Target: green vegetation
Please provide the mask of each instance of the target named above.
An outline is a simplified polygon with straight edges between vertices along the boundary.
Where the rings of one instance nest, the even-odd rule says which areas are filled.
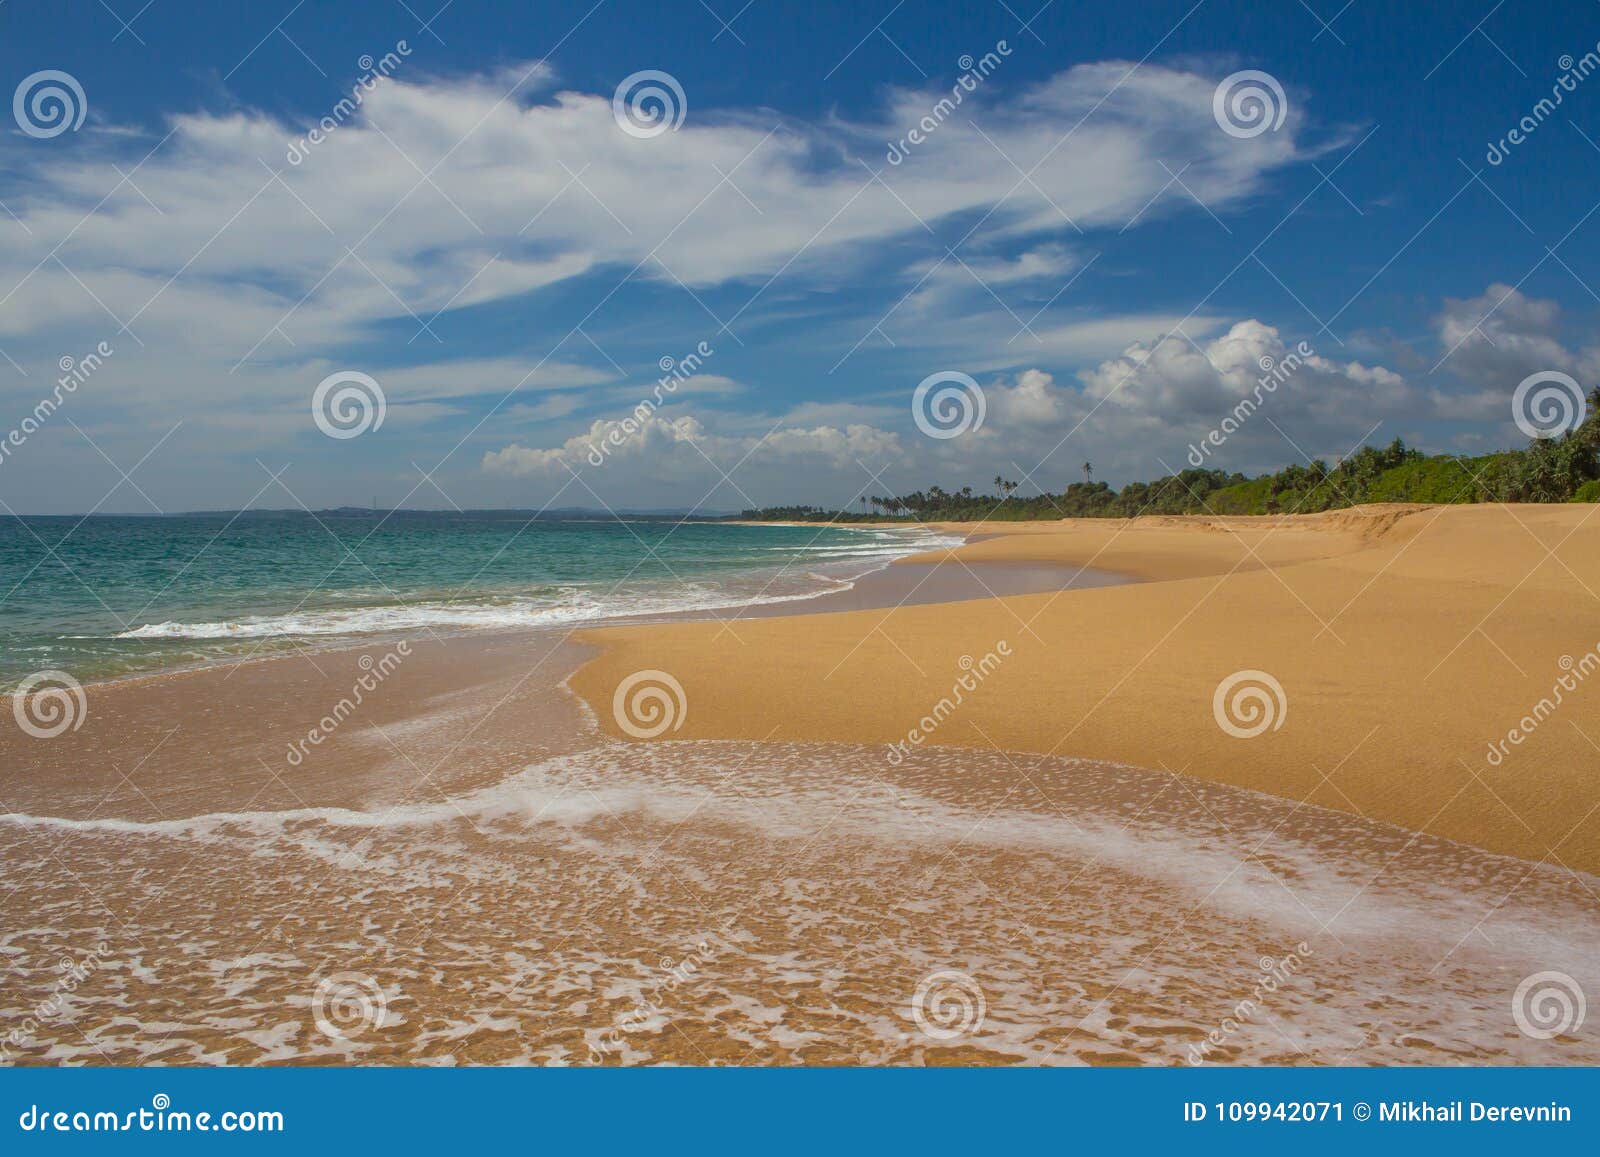
[[[975,494],[970,486],[951,492],[934,485],[907,495],[864,498],[862,511],[832,511],[808,505],[745,510],[740,518],[756,520],[809,521],[981,521],[1049,519],[1069,517],[1128,517],[1153,514],[1257,514],[1318,512],[1369,503],[1600,502],[1600,388],[1591,393],[1587,417],[1580,427],[1557,438],[1535,439],[1525,448],[1472,457],[1423,454],[1398,439],[1383,447],[1366,446],[1333,467],[1319,460],[1254,478],[1213,469],[1189,469],[1148,482],[1130,482],[1119,490],[1093,480],[1089,462],[1082,467],[1086,481],[1070,483],[1063,492],[1017,497],[1018,483],[995,477],[995,495]]]

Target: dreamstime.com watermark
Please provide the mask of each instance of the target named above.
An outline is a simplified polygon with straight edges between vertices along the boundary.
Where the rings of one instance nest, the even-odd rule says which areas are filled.
[[[373,977],[365,973],[342,971],[321,977],[314,988],[311,1006],[313,1021],[317,1029],[332,1040],[350,1040],[370,1029],[382,1029],[388,1020],[388,995]]]
[[[613,718],[621,730],[636,739],[654,739],[668,732],[680,730],[687,715],[687,698],[681,683],[668,672],[655,669],[645,669],[631,674],[620,682],[613,695]]]
[[[920,747],[964,703],[966,695],[975,692],[1012,652],[1009,641],[1003,639],[976,661],[969,655],[962,656],[958,663],[962,672],[953,684],[949,695],[942,697],[918,723],[908,731],[905,739],[888,745],[887,760],[891,766],[898,766],[911,752],[911,747]]]
[[[38,1004],[32,1012],[0,1039],[0,1061],[11,1062],[13,1050],[30,1048],[41,1023],[64,1021],[68,1006],[64,998],[69,996],[92,975],[104,967],[110,947],[102,940],[80,960],[63,955],[56,966],[59,977],[50,996]]]
[[[1587,401],[1583,388],[1571,375],[1554,369],[1531,373],[1519,383],[1512,395],[1512,414],[1514,423],[1525,436],[1535,440],[1557,438],[1581,426],[1587,414]]]
[[[1541,698],[1515,725],[1508,729],[1504,738],[1489,741],[1485,756],[1486,762],[1493,767],[1499,767],[1510,753],[1510,748],[1520,746],[1563,705],[1568,695],[1577,692],[1589,676],[1600,670],[1600,642],[1576,660],[1569,655],[1563,655],[1556,664],[1564,674],[1558,675],[1548,695]]]
[[[1250,996],[1240,1000],[1228,1015],[1200,1042],[1189,1047],[1188,1061],[1192,1065],[1201,1065],[1213,1050],[1222,1046],[1245,1025],[1251,1021],[1267,1000],[1299,972],[1305,959],[1313,952],[1304,940],[1295,946],[1294,950],[1280,959],[1264,956],[1258,962],[1262,974],[1253,985]]]
[[[1282,684],[1270,673],[1256,669],[1243,669],[1229,675],[1220,681],[1214,692],[1212,705],[1215,722],[1226,734],[1239,739],[1252,739],[1270,730],[1277,731],[1283,726],[1288,710],[1287,696]]]
[[[950,95],[937,101],[931,110],[900,140],[889,144],[885,159],[891,165],[898,165],[904,161],[913,147],[923,144],[955,111],[963,102],[966,95],[973,93],[1000,65],[1013,52],[1008,43],[1004,38],[996,42],[995,47],[976,60],[969,54],[962,55],[957,61],[962,73],[951,87]]]
[[[1260,407],[1267,396],[1273,394],[1299,370],[1306,360],[1314,356],[1314,350],[1307,341],[1302,341],[1279,360],[1264,354],[1257,363],[1262,371],[1251,393],[1237,403],[1229,414],[1198,443],[1191,443],[1188,448],[1188,462],[1195,468],[1202,467],[1214,449],[1221,447],[1233,433],[1237,432]]]
[[[49,739],[81,728],[87,716],[87,699],[82,685],[68,672],[53,669],[36,672],[26,677],[13,692],[13,716],[21,730],[34,738]]]
[[[1284,89],[1278,80],[1270,74],[1259,70],[1242,70],[1229,75],[1218,84],[1213,95],[1213,113],[1216,123],[1227,135],[1240,139],[1249,139],[1280,128],[1286,119],[1288,104]]]
[[[1485,159],[1490,166],[1498,166],[1508,157],[1512,149],[1525,142],[1563,102],[1565,95],[1576,92],[1579,85],[1600,68],[1600,44],[1576,60],[1568,53],[1557,59],[1562,72],[1551,87],[1551,96],[1542,98],[1500,139],[1489,143]]]
[[[981,1030],[987,1011],[986,997],[979,983],[967,973],[952,969],[936,971],[924,977],[917,986],[911,1001],[911,1015],[920,1030],[931,1039],[942,1042],[977,1033]]]
[[[307,134],[289,144],[286,159],[290,165],[299,166],[314,147],[324,142],[362,106],[366,95],[378,87],[379,82],[391,76],[411,53],[408,42],[404,39],[397,41],[394,49],[375,61],[370,54],[363,54],[357,62],[362,74],[352,86],[348,97],[342,98]]]
[[[320,381],[312,393],[311,408],[314,423],[325,436],[338,440],[348,440],[381,427],[386,415],[386,396],[381,386],[372,376],[360,371],[342,370],[329,375]]]
[[[1583,1025],[1586,1015],[1586,999],[1582,988],[1571,975],[1557,971],[1542,971],[1523,978],[1514,993],[1511,1004],[1513,1020],[1523,1034],[1535,1040],[1548,1040],[1565,1035],[1576,1035]]]
[[[612,105],[614,120],[626,134],[637,139],[650,139],[680,128],[687,114],[687,99],[681,84],[671,74],[658,70],[641,70],[626,77],[615,90]]]
[[[619,1018],[614,1027],[605,1030],[589,1043],[589,1060],[596,1063],[621,1051],[625,1034],[662,1029],[671,1017],[672,1011],[664,999],[695,978],[702,966],[716,957],[713,946],[707,939],[701,939],[689,955],[678,961],[666,956],[658,961],[657,968],[644,990],[635,995],[635,1006]]]
[[[212,1132],[260,1132],[283,1133],[286,1127],[283,1112],[274,1110],[225,1110],[220,1112],[172,1110],[170,1096],[159,1092],[152,1098],[150,1107],[121,1112],[102,1110],[55,1110],[33,1104],[19,1115],[17,1126],[26,1133],[152,1132],[163,1133]]]
[[[50,68],[33,73],[23,79],[14,91],[13,112],[18,127],[25,135],[37,139],[49,139],[70,131],[76,132],[83,124],[87,111],[87,101],[81,84],[71,74]]]
[[[667,356],[662,357],[657,364],[664,373],[652,389],[651,395],[641,400],[625,418],[613,424],[604,437],[591,444],[586,458],[590,465],[596,467],[603,465],[612,452],[625,443],[642,429],[645,423],[663,404],[666,396],[674,394],[681,385],[699,372],[705,361],[716,352],[706,341],[701,341],[690,354],[678,359]]]
[[[107,341],[100,341],[91,352],[76,358],[66,354],[59,359],[58,366],[61,372],[50,394],[38,401],[30,413],[0,441],[0,466],[27,441],[28,437],[37,432],[61,406],[63,402],[89,380],[114,353],[114,349]]]
[[[948,440],[981,428],[986,416],[986,394],[971,376],[959,371],[947,370],[930,374],[921,381],[913,392],[911,407],[915,425],[925,436],[938,440]]]
[[[364,673],[352,684],[349,694],[339,700],[330,713],[324,716],[307,732],[305,737],[288,746],[286,760],[292,766],[299,766],[309,753],[309,748],[319,746],[359,709],[365,700],[365,695],[374,691],[396,670],[411,653],[409,641],[401,641],[377,660],[366,654],[359,657],[358,665]]]

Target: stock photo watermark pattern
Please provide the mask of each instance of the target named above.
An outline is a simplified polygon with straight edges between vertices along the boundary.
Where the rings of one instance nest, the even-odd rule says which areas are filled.
[[[1282,684],[1269,672],[1253,669],[1242,669],[1229,675],[1217,684],[1212,701],[1212,713],[1218,727],[1229,736],[1238,739],[1251,739],[1283,727],[1288,711],[1288,699]]]
[[[918,983],[911,1000],[912,1019],[922,1033],[933,1041],[948,1042],[980,1033],[987,1016],[987,1002],[982,986],[969,974],[956,970],[942,970],[928,974]]]
[[[1186,459],[1195,469],[1204,466],[1215,450],[1219,449],[1261,408],[1264,401],[1290,380],[1315,352],[1307,341],[1302,340],[1296,347],[1281,358],[1263,355],[1259,359],[1260,374],[1250,394],[1238,401],[1229,414],[1197,443],[1190,443]]]
[[[366,703],[366,696],[372,693],[402,665],[412,652],[409,641],[402,641],[376,659],[369,654],[362,654],[357,662],[362,674],[326,715],[302,737],[289,746],[284,760],[291,766],[299,766],[310,753],[310,748],[321,746]]]
[[[315,985],[311,1002],[311,1013],[316,1028],[327,1037],[341,1041],[352,1040],[369,1031],[381,1030],[386,1024],[389,997],[384,988],[369,974],[342,970],[320,978]]]
[[[716,352],[709,343],[702,339],[690,353],[678,358],[664,356],[659,359],[658,366],[662,374],[653,387],[649,396],[640,400],[627,417],[609,425],[603,437],[590,443],[585,459],[593,467],[601,467],[617,449],[625,445],[641,431],[666,400],[675,395],[680,387],[700,372],[706,361]]]
[[[1203,1040],[1189,1047],[1187,1062],[1192,1065],[1203,1064],[1216,1050],[1226,1047],[1229,1041],[1260,1014],[1270,1015],[1271,998],[1281,987],[1290,983],[1301,971],[1314,950],[1303,940],[1289,953],[1279,958],[1263,955],[1259,961],[1260,976],[1254,979],[1249,996],[1242,998]]]
[[[381,428],[387,412],[386,395],[377,380],[362,371],[344,370],[328,375],[314,389],[311,400],[311,410],[316,427],[327,437],[338,440],[348,440]]]
[[[1281,83],[1271,74],[1258,70],[1250,69],[1236,72],[1223,79],[1215,89],[1212,102],[1213,116],[1219,128],[1230,136],[1240,139],[1251,139],[1282,128],[1289,111],[1287,98]]]
[[[926,437],[937,440],[950,440],[981,429],[987,413],[987,396],[975,379],[962,371],[946,370],[931,374],[922,380],[913,391],[911,409],[917,429]]]
[[[1512,409],[1514,424],[1529,439],[1549,439],[1574,431],[1581,426],[1586,416],[1587,404],[1584,389],[1571,375],[1555,370],[1545,370],[1529,375],[1518,384],[1512,395]]]
[[[43,1024],[58,1024],[71,1016],[70,996],[99,970],[108,966],[109,944],[101,942],[81,957],[64,955],[57,964],[58,979],[50,996],[35,1007],[30,1015],[9,1030],[0,1041],[0,1061],[13,1062],[13,1050],[25,1049],[33,1043],[35,1035]]]
[[[1561,73],[1550,87],[1550,97],[1542,97],[1517,121],[1517,125],[1497,140],[1489,143],[1485,155],[1488,164],[1497,167],[1505,162],[1515,149],[1529,140],[1565,100],[1566,96],[1575,94],[1582,83],[1600,67],[1600,43],[1585,53],[1575,60],[1570,54],[1563,54],[1557,61]]]
[[[1581,1031],[1586,1015],[1585,993],[1573,977],[1559,971],[1545,971],[1528,976],[1519,983],[1512,997],[1512,1013],[1517,1027],[1524,1035],[1537,1040],[1547,1040],[1566,1035],[1574,1035]]]
[[[652,669],[633,672],[618,684],[612,699],[612,715],[618,727],[634,739],[651,740],[681,729],[686,719],[688,706],[686,694],[680,682],[668,672]]]
[[[1600,642],[1576,659],[1569,655],[1562,655],[1556,664],[1560,671],[1548,694],[1540,698],[1502,738],[1489,741],[1484,758],[1489,767],[1499,767],[1511,754],[1511,748],[1525,744],[1543,724],[1553,718],[1571,695],[1579,691],[1587,679],[1600,669]]]
[[[352,9],[336,27],[297,5],[179,28],[168,1],[134,12],[69,5],[51,26],[7,6],[13,157],[0,185],[0,598],[14,726],[1,735],[5,1064],[28,1068],[703,1066],[1181,1068],[1188,1133],[1323,1103],[1329,1080],[1369,1081],[1339,1105],[1345,1143],[1415,1116],[1382,1092],[1387,1068],[1449,1067],[1469,1098],[1502,1071],[1593,1066],[1597,895],[1593,621],[1600,602],[1600,346],[1593,339],[1600,120],[1582,14],[1286,8],[1265,22],[1231,0],[1084,20],[1058,6],[686,6],[667,18],[631,4]],[[136,1098],[19,1103],[20,1133],[287,1132],[285,1105],[147,1084]],[[1135,1150],[1180,1116],[1176,1095],[1122,1113]],[[378,1140],[390,1115],[354,1094],[337,1115]]]
[[[37,139],[49,139],[81,129],[88,112],[87,100],[82,86],[73,75],[57,69],[47,69],[33,73],[22,80],[15,89],[13,100],[13,115],[18,128],[27,136]]]
[[[1005,39],[998,40],[993,49],[975,60],[970,54],[965,54],[957,60],[962,73],[951,88],[948,96],[941,97],[907,134],[889,146],[884,158],[890,165],[899,166],[915,148],[925,142],[964,102],[967,96],[976,92],[981,84],[996,71],[1013,50]]]
[[[680,129],[687,116],[688,104],[682,85],[670,73],[648,68],[629,75],[617,87],[611,104],[615,123],[629,136],[639,139],[651,139]]]
[[[57,670],[43,670],[24,678],[12,694],[13,716],[19,728],[28,735],[38,739],[51,739],[82,727],[88,716],[87,696],[82,684],[68,672]]]
[[[951,686],[948,694],[941,697],[916,725],[907,731],[905,739],[890,744],[885,757],[889,765],[898,765],[908,757],[913,749],[927,742],[940,727],[956,713],[969,695],[975,693],[1013,652],[1009,640],[1002,639],[977,659],[964,654],[957,663],[961,672]]]
[[[4,464],[33,434],[37,433],[79,388],[89,382],[115,352],[109,341],[100,341],[92,351],[79,357],[64,354],[58,361],[59,375],[49,395],[40,399],[23,419],[0,440],[0,466]]]
[[[342,125],[357,115],[365,102],[367,95],[374,91],[382,81],[394,75],[413,51],[404,38],[396,42],[394,49],[375,60],[370,54],[361,56],[357,62],[362,74],[351,86],[349,96],[342,98],[306,134],[289,144],[285,158],[290,165],[297,166],[303,163],[315,148],[323,143]]]

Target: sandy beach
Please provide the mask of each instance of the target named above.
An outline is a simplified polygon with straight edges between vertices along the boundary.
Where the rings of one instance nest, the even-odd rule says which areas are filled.
[[[1584,582],[1598,554],[1583,508],[1389,509],[1280,520],[1183,519],[966,527],[967,545],[872,572],[849,589],[794,603],[592,630],[487,632],[371,643],[90,685],[82,725],[44,743],[8,729],[0,851],[9,873],[0,908],[7,1063],[796,1064],[1594,1063],[1592,1035],[1528,1033],[1519,982],[1552,974],[1593,991],[1600,905],[1587,655],[1600,631]],[[1280,679],[1285,698],[1256,738],[1227,735],[1212,708],[1218,681],[1248,667]],[[1568,654],[1575,689],[1495,766],[1484,755],[1555,683]],[[617,703],[627,682],[667,695]]]
[[[1118,761],[1307,802],[1520,857],[1597,873],[1600,862],[1600,687],[1583,685],[1583,658],[1600,648],[1600,522],[1592,505],[1551,506],[1375,507],[1284,518],[1146,518],[959,527],[982,538],[948,553],[951,563],[1067,564],[1123,574],[1141,581],[1096,589],[801,619],[676,624],[583,633],[604,650],[573,682],[613,734],[621,735],[605,706],[620,679],[641,668],[666,669],[683,684],[689,706],[678,738],[847,741],[881,745],[900,741],[950,690],[963,656],[980,657],[1005,639],[1013,652],[928,743]],[[1266,671],[1282,685],[1287,708],[1278,727],[1246,741],[1226,734],[1213,715],[1213,695],[1220,681],[1240,670]],[[1514,745],[1504,741],[1566,675],[1568,702]],[[1508,751],[1494,764],[1488,752],[1497,741]]]

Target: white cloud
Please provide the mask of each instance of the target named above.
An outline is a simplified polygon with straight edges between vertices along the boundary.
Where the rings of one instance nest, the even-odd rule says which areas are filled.
[[[863,254],[860,245],[921,232],[923,222],[992,208],[996,227],[1067,235],[1090,225],[1117,225],[1169,183],[1162,164],[1187,164],[1185,181],[1218,204],[1256,190],[1266,172],[1296,158],[1290,130],[1261,147],[1243,147],[1210,123],[1210,79],[1147,64],[1105,98],[1123,65],[1080,66],[1008,100],[982,92],[968,109],[993,144],[965,117],[950,122],[892,178],[894,192],[867,176],[854,157],[872,153],[926,97],[900,92],[877,124],[818,125],[749,116],[692,116],[680,131],[641,141],[617,130],[607,95],[562,92],[532,107],[507,99],[485,78],[386,80],[367,96],[360,110],[294,166],[285,162],[286,147],[303,129],[251,111],[177,116],[167,139],[133,171],[127,152],[102,147],[36,156],[28,184],[7,203],[31,232],[10,239],[0,270],[27,292],[9,297],[0,332],[23,334],[49,322],[108,320],[94,296],[141,334],[206,316],[208,341],[241,356],[270,332],[268,355],[349,338],[364,324],[515,296],[610,264],[693,286],[772,276],[802,253],[801,264]],[[974,271],[997,283],[1058,274],[1074,260],[1058,242],[1041,241],[1017,257],[970,257]],[[1103,100],[1066,148],[1052,150],[1062,129]],[[1037,172],[1023,185],[996,149]],[[1162,198],[1175,204],[1188,196],[1168,188]]]
[[[1531,298],[1509,286],[1495,282],[1476,298],[1447,300],[1434,321],[1443,356],[1439,359],[1442,383],[1431,391],[1441,417],[1497,422],[1512,442],[1511,399],[1516,386],[1531,373],[1550,370],[1572,374],[1586,390],[1600,383],[1600,346],[1571,348],[1561,340],[1562,320],[1559,305],[1553,300]]]
[[[1429,409],[1430,401],[1390,368],[1331,358],[1285,339],[1275,327],[1248,318],[1200,345],[1170,334],[1151,338],[1079,374],[1077,384],[1063,384],[1041,367],[982,380],[987,416],[982,426],[945,442],[921,437],[911,419],[908,390],[904,407],[808,406],[787,414],[774,431],[751,430],[749,415],[655,413],[635,425],[606,419],[556,447],[538,448],[516,443],[484,456],[484,469],[513,476],[563,479],[575,470],[600,492],[625,495],[655,479],[689,480],[715,488],[719,475],[706,459],[734,472],[739,490],[760,503],[794,499],[800,480],[833,479],[837,490],[912,488],[932,482],[981,484],[998,471],[1010,477],[1033,475],[1035,483],[1055,491],[1076,477],[1079,463],[1087,456],[1104,475],[1145,479],[1187,466],[1187,449],[1233,413],[1242,398],[1266,399],[1257,412],[1206,464],[1250,471],[1274,468],[1305,454],[1330,457],[1351,450],[1370,432],[1375,415],[1395,419]],[[1260,384],[1279,366],[1293,367],[1265,390]],[[614,431],[621,444],[594,457]]]

